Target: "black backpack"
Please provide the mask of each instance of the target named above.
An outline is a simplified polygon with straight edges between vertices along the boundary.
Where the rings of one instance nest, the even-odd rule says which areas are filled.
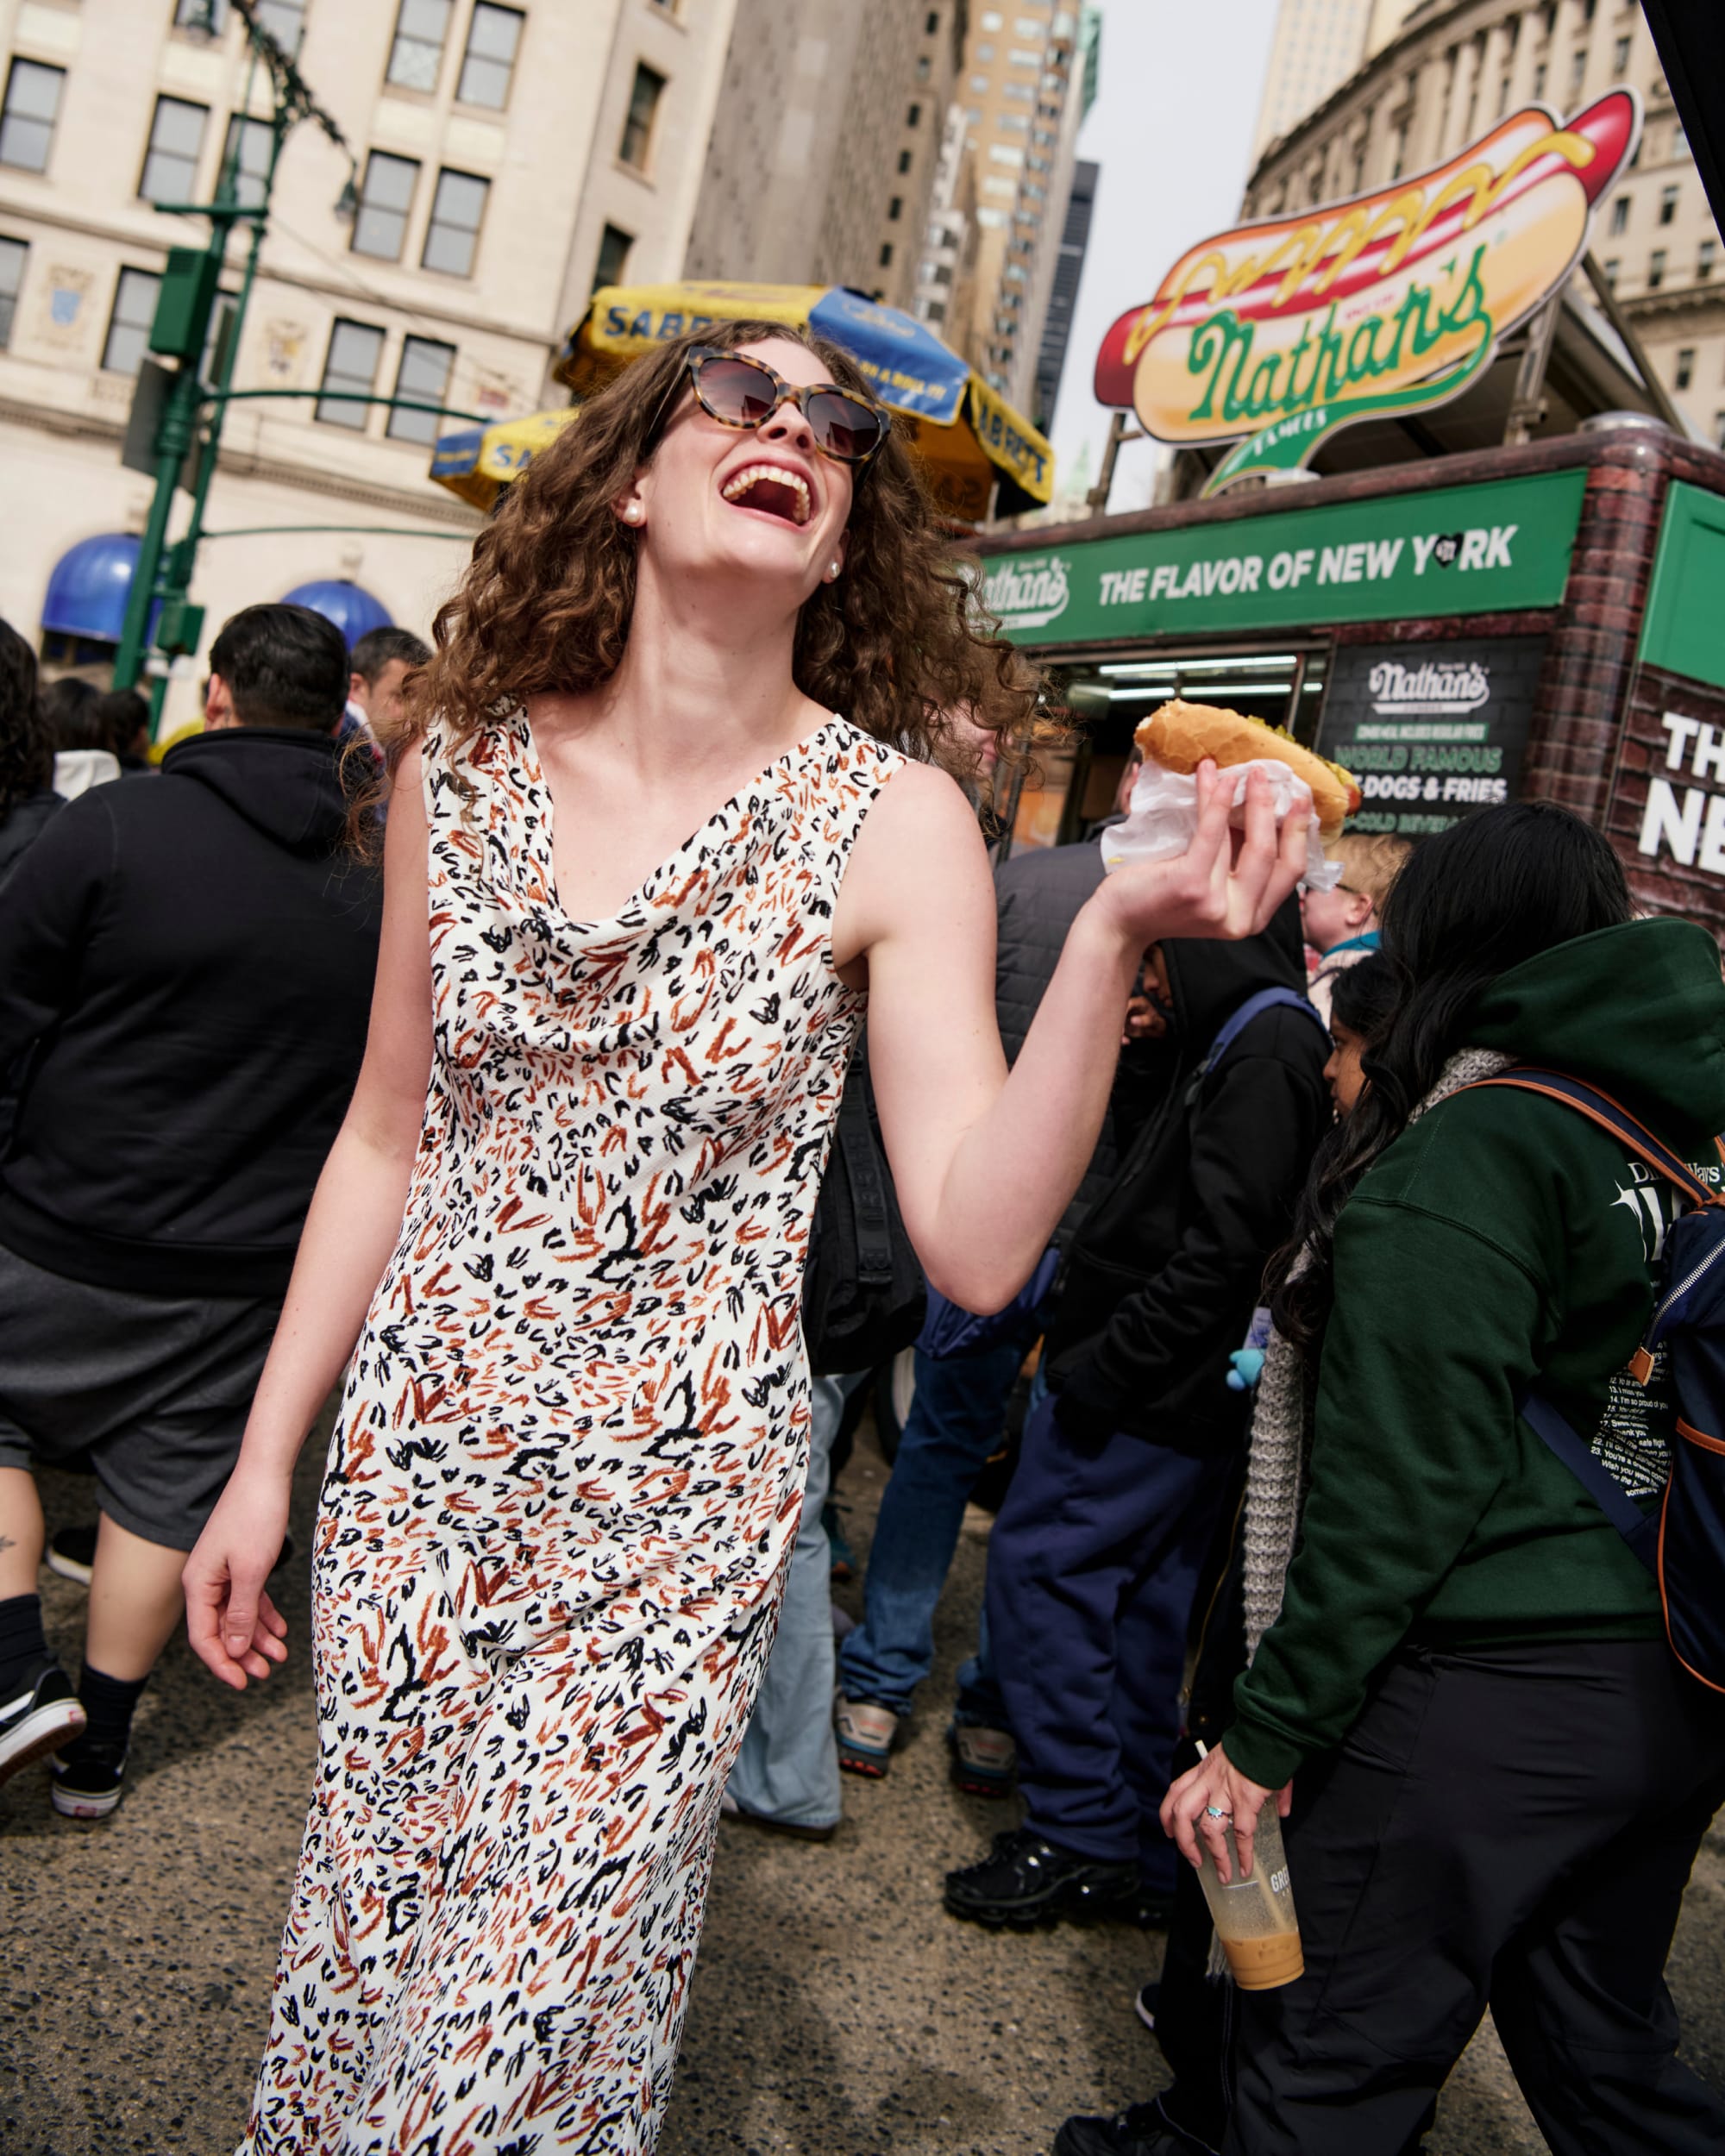
[[[903,1225],[879,1132],[868,1070],[865,1040],[859,1039],[846,1078],[829,1158],[816,1207],[804,1281],[802,1318],[810,1368],[813,1375],[840,1374],[878,1367],[915,1342],[924,1322],[927,1294],[922,1269]]]

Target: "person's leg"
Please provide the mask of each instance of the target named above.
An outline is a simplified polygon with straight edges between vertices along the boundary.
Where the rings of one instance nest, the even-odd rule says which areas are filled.
[[[848,1396],[869,1373],[812,1379],[810,1458],[798,1536],[791,1556],[773,1651],[728,1785],[728,1794],[745,1814],[785,1827],[824,1833],[836,1827],[841,1815],[840,1779],[831,1712],[834,1682],[834,1653],[827,1542],[821,1519],[828,1492],[831,1452]]]
[[[1725,2099],[1676,2056],[1679,2024],[1663,1973],[1694,1857],[1725,1795],[1725,1704],[1703,1696],[1655,1642],[1644,1701],[1655,1720],[1645,1733],[1650,1749],[1671,1759],[1711,1747],[1720,1764],[1696,1792],[1659,1820],[1638,1820],[1557,1886],[1530,1926],[1497,1957],[1491,1984],[1491,2015],[1511,2066],[1543,2135],[1556,2156],[1590,2156],[1601,2147],[1671,2156],[1715,2156],[1725,2147]]]
[[[0,1466],[0,1783],[78,1733],[85,1726],[85,1714],[47,1646],[36,1578],[43,1546],[44,1520],[33,1478],[23,1466]]]
[[[1118,1619],[1116,1676],[1107,1709],[1124,1777],[1138,1802],[1139,1852],[1146,1890],[1156,1896],[1172,1896],[1179,1865],[1176,1847],[1162,1830],[1158,1812],[1170,1780],[1172,1757],[1182,1727],[1182,1691],[1195,1593],[1214,1534],[1218,1509],[1231,1482],[1228,1460],[1189,1462],[1183,1501],[1176,1495],[1151,1532],[1141,1569],[1123,1595]]]
[[[45,1522],[34,1477],[26,1467],[16,1465],[0,1466],[0,1602],[21,1595],[35,1595],[38,1589],[38,1572],[44,1546]]]
[[[121,1682],[134,1683],[147,1677],[179,1622],[185,1608],[180,1580],[186,1552],[143,1539],[104,1514],[100,1520],[86,1620],[85,1664]]]
[[[916,1390],[876,1521],[866,1568],[863,1621],[844,1641],[838,1658],[845,1696],[906,1713],[933,1661],[933,1618],[957,1546],[964,1507],[981,1469],[1000,1442],[1008,1401],[1024,1356],[1021,1346],[1012,1344],[941,1360],[917,1353]]]
[[[1226,2148],[1237,2156],[1392,2156],[1415,2143],[1447,2076],[1478,2024],[1502,1958],[1538,1932],[1542,1913],[1625,1833],[1668,1814],[1725,1772],[1719,1704],[1712,1702],[1713,1749],[1649,1711],[1650,1673],[1666,1656],[1660,1643],[1555,1643],[1453,1655],[1402,1655],[1388,1665],[1342,1746],[1296,1777],[1287,1851],[1306,1964],[1304,1977],[1276,1991],[1241,1994],[1237,2103]],[[1696,2143],[1639,2140],[1630,2147],[1687,2150]],[[1590,2152],[1609,2145],[1596,2134],[1567,2144]],[[1611,1935],[1603,1953],[1631,1952],[1625,1935]]]
[[[1151,1553],[1175,1540],[1195,1496],[1214,1477],[1207,1463],[1123,1432],[1081,1447],[1059,1430],[1053,1400],[1044,1400],[1027,1421],[1020,1462],[990,1542],[987,1613],[995,1670],[1016,1742],[1026,1826],[1057,1849],[1107,1863],[1138,1862],[1140,1848],[1140,1802],[1124,1770],[1120,1738],[1110,1718],[1119,1664],[1118,1622],[1124,1599]]]

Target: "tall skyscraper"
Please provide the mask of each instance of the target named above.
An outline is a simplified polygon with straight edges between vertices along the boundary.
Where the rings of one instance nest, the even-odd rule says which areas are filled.
[[[1058,396],[1088,240],[1100,167],[1095,162],[1079,160],[1076,165],[1038,352],[1035,376],[1034,420],[1045,431],[1051,426]]]
[[[684,267],[687,277],[770,283],[850,285],[903,308],[913,305],[946,111],[963,47],[969,0],[738,0]]]

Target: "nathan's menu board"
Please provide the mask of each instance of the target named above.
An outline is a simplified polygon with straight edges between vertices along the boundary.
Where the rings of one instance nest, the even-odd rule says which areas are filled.
[[[1317,748],[1357,775],[1364,799],[1348,829],[1414,838],[1440,831],[1472,812],[1518,798],[1521,761],[1546,639],[1533,636],[1341,648],[1333,661]]]

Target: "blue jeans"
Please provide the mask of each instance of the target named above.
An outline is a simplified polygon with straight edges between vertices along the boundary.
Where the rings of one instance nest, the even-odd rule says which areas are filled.
[[[955,1551],[966,1504],[979,1472],[999,1443],[1013,1387],[1023,1360],[1023,1346],[1012,1344],[941,1360],[916,1352],[916,1390],[881,1504],[867,1562],[863,1622],[843,1641],[838,1661],[844,1692],[851,1699],[876,1702],[901,1714],[909,1710],[916,1687],[928,1674],[933,1660],[933,1619]]]
[[[831,1554],[821,1517],[829,1490],[832,1449],[848,1396],[870,1373],[812,1378],[809,1466],[797,1539],[793,1548],[774,1648],[727,1789],[741,1808],[752,1814],[802,1826],[831,1827],[841,1817],[840,1778],[832,1718],[834,1651],[831,1592]]]
[[[1097,1442],[1071,1439],[1057,1424],[1054,1399],[1044,1397],[1028,1415],[1020,1459],[989,1542],[986,1609],[994,1673],[1017,1745],[1026,1825],[1057,1847],[1098,1861],[1139,1861],[1151,1891],[1172,1892],[1176,1855],[1157,1820],[1182,1720],[1180,1696],[1191,1602],[1228,1478],[1228,1457],[1193,1457],[1123,1432]]]

